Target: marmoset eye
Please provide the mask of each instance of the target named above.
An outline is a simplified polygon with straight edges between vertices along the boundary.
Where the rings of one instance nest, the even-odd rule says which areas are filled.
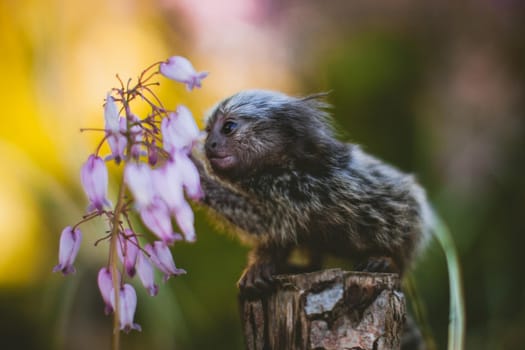
[[[224,123],[221,130],[223,134],[228,135],[232,133],[237,127],[238,125],[236,122],[232,121],[228,121]]]

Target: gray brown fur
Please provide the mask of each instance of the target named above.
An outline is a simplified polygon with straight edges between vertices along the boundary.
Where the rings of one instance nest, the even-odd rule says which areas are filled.
[[[350,259],[363,269],[403,273],[410,265],[428,235],[432,217],[424,192],[411,175],[406,174],[366,153],[358,145],[337,141],[325,105],[318,97],[297,98],[271,91],[251,90],[238,93],[219,103],[208,116],[205,149],[207,158],[200,169],[204,195],[203,203],[236,228],[239,233],[255,245],[249,264],[241,283],[264,285],[265,279],[271,279],[271,274],[285,271],[287,255],[295,247],[306,247],[316,259],[327,253]],[[234,131],[225,136],[223,124],[228,121],[236,123]]]

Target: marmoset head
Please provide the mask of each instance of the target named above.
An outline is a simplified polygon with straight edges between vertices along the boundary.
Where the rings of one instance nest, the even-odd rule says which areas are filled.
[[[329,115],[324,111],[327,105],[319,99],[320,95],[298,98],[288,96],[278,92],[259,90],[248,90],[236,94],[224,100],[214,107],[208,117],[206,126],[207,136],[205,144],[206,155],[214,171],[220,176],[233,178],[249,176],[262,171],[274,171],[282,169],[296,169],[308,167],[319,170],[323,168],[323,164],[330,161],[341,145],[333,136]]]

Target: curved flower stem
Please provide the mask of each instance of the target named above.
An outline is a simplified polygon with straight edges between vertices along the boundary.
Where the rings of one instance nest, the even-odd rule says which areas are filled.
[[[444,221],[436,214],[435,217],[435,226],[434,230],[436,237],[444,251],[449,275],[449,295],[450,301],[448,337],[448,350],[460,350],[464,349],[465,337],[465,307],[460,265],[456,248],[450,232]]]
[[[124,194],[125,196],[124,173],[122,173],[122,179],[121,179],[118,197],[111,226],[112,225],[110,245],[110,267],[114,292],[114,301],[115,299],[113,326],[112,347],[113,350],[118,350],[120,341],[120,303],[119,299],[120,293],[120,286],[118,276],[118,253],[117,248],[120,222],[119,219],[123,208],[125,204]]]

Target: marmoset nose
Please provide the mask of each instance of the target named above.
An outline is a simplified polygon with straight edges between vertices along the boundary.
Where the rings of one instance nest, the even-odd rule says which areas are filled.
[[[218,145],[217,141],[213,140],[208,140],[205,145],[205,149],[207,153],[214,153],[216,150],[218,146]]]

